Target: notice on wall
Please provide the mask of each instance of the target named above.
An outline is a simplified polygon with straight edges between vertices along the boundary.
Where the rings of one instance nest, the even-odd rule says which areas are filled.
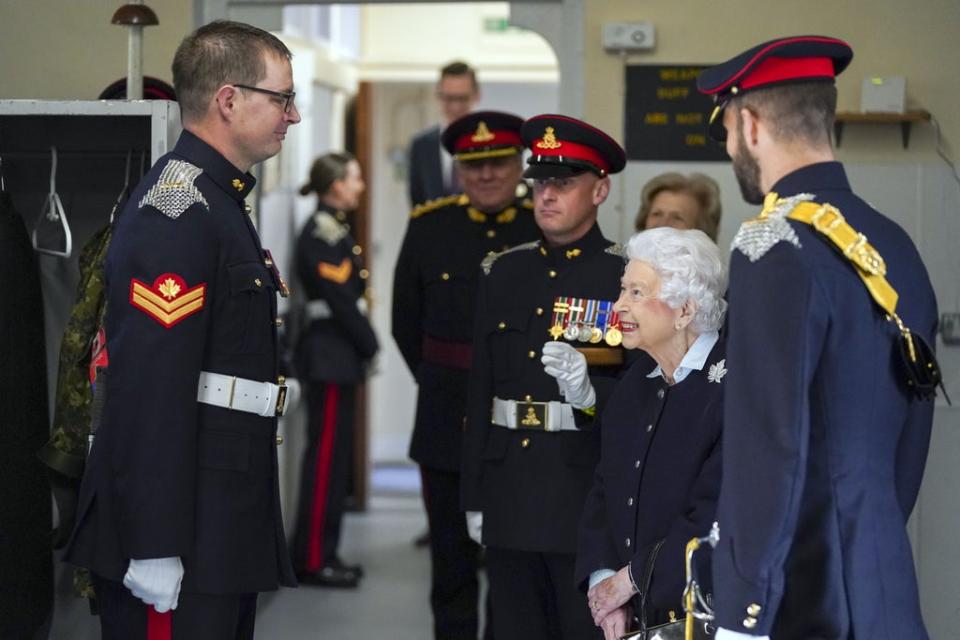
[[[714,107],[712,98],[699,93],[696,88],[696,80],[701,71],[709,65],[628,65],[626,69],[625,140],[626,152],[628,160],[701,161],[729,161],[723,145],[711,139],[707,130],[709,117]]]

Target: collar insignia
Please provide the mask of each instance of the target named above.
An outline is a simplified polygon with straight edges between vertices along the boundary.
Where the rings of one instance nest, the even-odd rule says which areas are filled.
[[[722,359],[716,363],[711,365],[709,368],[707,376],[708,381],[712,383],[720,383],[728,371],[725,366],[725,359]]]
[[[238,191],[242,191],[246,184],[239,179],[238,178],[234,178],[231,183],[234,188]]]

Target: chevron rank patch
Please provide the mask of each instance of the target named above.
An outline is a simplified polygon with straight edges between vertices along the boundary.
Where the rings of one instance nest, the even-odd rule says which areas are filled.
[[[189,288],[181,276],[171,273],[165,273],[156,278],[151,286],[135,278],[131,279],[130,302],[135,308],[139,309],[168,329],[203,308],[205,301],[205,282]]]
[[[352,271],[352,261],[348,258],[344,258],[340,265],[335,265],[322,261],[318,263],[318,274],[323,278],[334,282],[338,284],[343,284],[348,280]]]

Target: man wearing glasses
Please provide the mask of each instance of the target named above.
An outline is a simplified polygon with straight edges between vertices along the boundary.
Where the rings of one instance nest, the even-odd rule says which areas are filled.
[[[276,294],[287,292],[269,253],[263,249],[244,200],[256,183],[249,168],[279,152],[288,127],[301,120],[294,101],[289,49],[273,35],[249,25],[221,20],[202,27],[182,41],[172,65],[184,130],[173,151],[160,159],[132,194],[115,227],[105,267],[108,300],[105,327],[109,358],[104,407],[81,485],[77,523],[66,552],[66,560],[91,570],[104,638],[253,638],[257,592],[295,585],[284,538],[277,480],[277,419],[285,407],[286,385],[278,375]]]
[[[409,193],[411,207],[447,195],[457,194],[462,191],[452,156],[443,149],[440,138],[441,129],[472,111],[481,96],[474,69],[464,62],[454,61],[441,68],[439,81],[436,88],[436,97],[442,113],[443,123],[429,128],[416,135],[411,143],[409,151]]]

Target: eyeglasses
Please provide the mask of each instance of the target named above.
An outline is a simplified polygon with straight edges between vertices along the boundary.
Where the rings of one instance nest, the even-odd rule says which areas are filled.
[[[296,93],[294,92],[280,92],[258,87],[241,84],[233,84],[234,87],[248,90],[272,96],[279,99],[283,100],[282,106],[284,113],[289,113],[293,106]]]

